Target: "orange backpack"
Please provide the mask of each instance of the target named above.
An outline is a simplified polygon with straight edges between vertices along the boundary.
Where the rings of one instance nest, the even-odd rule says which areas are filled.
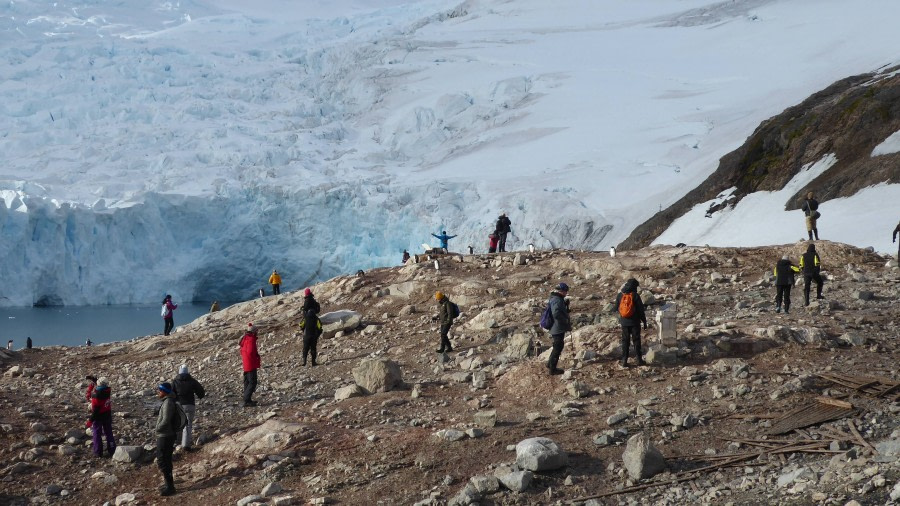
[[[619,307],[619,313],[621,317],[625,318],[629,318],[633,317],[634,313],[634,303],[633,292],[626,292],[628,293],[623,293],[621,299]]]

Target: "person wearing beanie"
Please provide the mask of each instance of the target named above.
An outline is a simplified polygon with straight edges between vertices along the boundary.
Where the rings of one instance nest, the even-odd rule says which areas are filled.
[[[169,336],[174,326],[173,312],[178,306],[172,302],[172,296],[167,294],[162,303],[162,316],[165,322],[164,327],[164,336]]]
[[[819,240],[817,225],[817,220],[820,215],[817,211],[819,205],[818,201],[814,198],[814,193],[811,191],[807,193],[805,202],[801,208],[805,215],[806,225],[810,242],[815,236],[815,240]]]
[[[103,457],[103,442],[102,438],[105,437],[108,457],[112,457],[116,449],[116,445],[112,427],[111,398],[111,391],[107,377],[101,377],[97,382],[90,399],[91,405],[91,412],[89,423],[92,430],[92,446],[93,454],[97,457]]]
[[[257,388],[258,378],[258,370],[261,365],[261,361],[257,346],[257,328],[250,322],[247,332],[242,337],[239,342],[241,356],[243,367],[243,376],[244,384],[243,395],[244,407],[251,407],[257,405],[256,401],[252,400],[252,396]]]
[[[547,365],[550,375],[558,375],[563,373],[564,371],[558,368],[558,362],[564,347],[564,334],[572,329],[569,313],[569,306],[566,296],[568,295],[569,287],[566,283],[560,282],[551,293],[547,303],[554,322],[549,330],[553,342],[552,349]]]
[[[321,311],[320,304],[316,300],[309,287],[304,290],[304,301],[302,307],[302,314],[305,315],[312,309],[316,315]]]
[[[458,308],[447,296],[438,290],[435,294],[435,298],[439,308],[439,314],[432,320],[438,320],[440,324],[440,348],[436,351],[439,353],[449,353],[453,351],[451,343],[449,339],[449,332],[454,320],[458,314]]]
[[[193,423],[196,413],[196,403],[195,398],[202,399],[205,395],[205,390],[200,382],[191,376],[188,365],[184,364],[179,367],[179,372],[172,382],[173,393],[175,394],[176,400],[186,414],[187,422],[181,434],[181,447],[186,451],[192,451],[192,433]]]
[[[775,300],[776,308],[776,313],[780,313],[782,308],[782,302],[784,305],[784,312],[788,314],[791,303],[790,294],[795,278],[795,273],[800,272],[800,269],[792,264],[788,256],[784,255],[777,263],[773,271],[775,276],[776,294]]]
[[[270,285],[272,285],[273,294],[276,295],[280,294],[281,277],[277,272],[277,270],[273,270],[272,274],[270,276],[268,281]]]
[[[639,283],[636,279],[630,278],[625,283],[617,296],[613,309],[619,313],[619,321],[622,333],[620,342],[622,350],[621,367],[628,367],[629,349],[633,343],[636,360],[639,367],[645,365],[642,355],[641,334],[641,323],[644,329],[648,328],[645,311],[645,306],[637,290]]]
[[[168,383],[160,383],[157,388],[158,397],[162,402],[160,406],[155,431],[157,439],[157,464],[164,478],[164,484],[160,489],[161,496],[170,496],[176,492],[174,484],[172,456],[174,450],[176,435],[176,426],[179,416],[172,385]]]
[[[804,289],[805,305],[808,306],[810,302],[809,301],[811,282],[815,280],[817,291],[816,299],[823,299],[822,294],[823,279],[820,274],[820,269],[821,263],[814,244],[810,243],[806,252],[800,257],[799,267],[802,271],[804,278]]]

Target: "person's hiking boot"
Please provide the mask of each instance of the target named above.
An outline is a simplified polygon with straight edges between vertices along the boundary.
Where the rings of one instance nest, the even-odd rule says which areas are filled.
[[[776,313],[780,313],[781,311],[781,306],[776,306],[775,311]]]
[[[312,360],[311,365],[312,366],[316,366],[319,364],[314,360]]]
[[[618,364],[621,369],[627,369],[629,366],[627,359],[621,359]]]
[[[444,348],[442,348],[435,351],[438,353],[443,353],[445,352]]]
[[[306,366],[307,362],[305,358],[301,363],[301,366]]]
[[[645,361],[641,358],[639,357],[637,361],[637,365],[640,366],[645,366],[647,365]]]
[[[823,300],[821,299],[826,299],[821,295],[817,295],[816,299]]]
[[[554,367],[549,370],[549,374],[552,375],[562,375],[564,372],[564,370]]]
[[[257,406],[257,402],[252,400],[249,400],[244,402],[243,407],[252,407]]]
[[[787,314],[789,313],[789,308],[786,306],[784,309],[784,313]]]

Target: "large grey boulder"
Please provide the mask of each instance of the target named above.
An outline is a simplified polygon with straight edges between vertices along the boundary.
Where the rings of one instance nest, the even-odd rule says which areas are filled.
[[[139,461],[143,453],[143,446],[137,446],[119,445],[116,449],[112,458],[115,461],[125,463],[134,463]]]
[[[520,442],[516,446],[516,463],[519,468],[532,471],[548,471],[557,469],[568,465],[568,458],[567,453],[560,448],[555,442],[547,438],[538,437],[524,440]]]
[[[637,480],[649,478],[665,470],[666,466],[665,460],[661,453],[654,447],[650,443],[646,435],[641,433],[632,437],[628,440],[625,452],[623,454],[623,459],[625,467],[629,475],[633,480]]]
[[[510,338],[504,351],[504,355],[512,359],[520,359],[527,358],[532,353],[533,343],[531,336],[524,334],[515,334]]]
[[[328,338],[332,337],[339,332],[346,332],[354,330],[360,326],[362,319],[362,315],[356,311],[348,310],[341,310],[323,314],[319,316],[322,326],[323,333],[322,338]]]
[[[370,393],[381,392],[387,392],[402,384],[402,379],[400,367],[396,362],[381,358],[376,359],[364,359],[352,371],[355,383]]]

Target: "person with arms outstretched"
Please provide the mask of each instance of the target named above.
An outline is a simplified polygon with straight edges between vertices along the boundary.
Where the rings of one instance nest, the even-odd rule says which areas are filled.
[[[440,239],[440,246],[446,253],[448,250],[448,243],[449,239],[456,237],[456,235],[450,236],[445,230],[440,234],[442,235],[430,234],[434,237]]]

